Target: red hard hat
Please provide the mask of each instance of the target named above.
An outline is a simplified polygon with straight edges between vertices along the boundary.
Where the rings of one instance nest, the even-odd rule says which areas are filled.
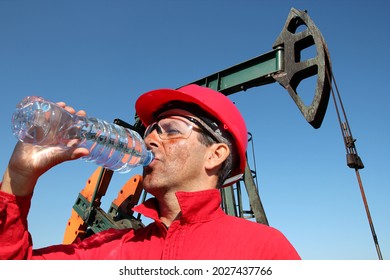
[[[239,159],[239,163],[229,176],[236,176],[244,173],[246,162],[246,152],[248,140],[248,135],[245,122],[240,112],[233,102],[228,97],[221,93],[212,89],[205,87],[192,84],[180,88],[176,90],[172,89],[159,89],[147,92],[140,96],[136,101],[135,108],[137,114],[143,124],[147,126],[154,121],[154,114],[164,105],[174,101],[179,101],[197,104],[204,111],[221,123],[223,128],[231,134],[234,140],[232,144],[235,145]],[[231,180],[236,182],[237,178]]]

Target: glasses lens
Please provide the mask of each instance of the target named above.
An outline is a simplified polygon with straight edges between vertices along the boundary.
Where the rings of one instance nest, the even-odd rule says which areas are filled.
[[[144,133],[144,138],[145,138],[155,129],[157,129],[158,125],[157,127],[157,122],[154,122],[150,124],[146,129]]]
[[[148,136],[155,128],[160,138],[164,140],[181,138],[185,139],[189,137],[191,133],[192,129],[192,124],[187,122],[179,117],[175,117],[171,116],[172,117],[165,118],[151,124],[147,128],[145,132],[144,137]]]

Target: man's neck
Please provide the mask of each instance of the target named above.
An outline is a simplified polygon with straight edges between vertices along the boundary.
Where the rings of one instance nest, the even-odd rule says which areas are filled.
[[[158,198],[159,204],[159,209],[160,219],[164,224],[165,226],[169,227],[173,221],[180,218],[181,211],[179,203],[174,193],[170,193],[172,194],[167,194],[162,198]]]

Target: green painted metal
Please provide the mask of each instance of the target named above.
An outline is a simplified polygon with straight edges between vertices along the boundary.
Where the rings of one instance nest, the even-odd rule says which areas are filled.
[[[233,216],[239,216],[239,214],[237,211],[235,201],[236,201],[234,193],[233,186],[230,186],[220,189],[222,201],[222,207],[227,214]]]
[[[275,82],[272,75],[282,71],[283,61],[283,48],[279,47],[271,51],[239,64],[213,74],[191,83],[192,84],[196,84],[214,89],[228,95],[254,87],[263,85]]]

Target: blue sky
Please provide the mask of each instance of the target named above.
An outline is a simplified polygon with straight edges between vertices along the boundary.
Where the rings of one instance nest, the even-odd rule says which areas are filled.
[[[46,1],[0,0],[0,90],[2,98],[2,109],[0,113],[1,147],[0,170],[4,171],[16,141],[10,130],[10,119],[15,106],[25,95],[40,95],[52,101],[64,101],[78,109],[85,109],[89,115],[110,121],[117,118],[133,123],[135,99],[144,92],[161,87],[175,88],[270,51],[274,42],[281,31],[291,8],[306,10],[322,33],[329,48],[335,78],[343,100],[358,152],[365,166],[360,173],[384,260],[390,258],[390,192],[388,160],[390,153],[387,147],[390,131],[388,123],[390,100],[388,87],[390,58],[388,50],[390,43],[388,10],[390,5],[385,1],[298,1],[221,1],[172,1],[102,1]],[[345,150],[334,107],[331,99],[322,127],[314,130],[304,119],[288,94],[279,84],[273,83],[230,96],[242,112],[254,139],[258,183],[261,197],[269,223],[283,232],[294,245],[304,259],[378,259],[354,170],[346,167]],[[36,247],[61,243],[68,218],[78,194],[95,169],[95,165],[78,160],[55,167],[39,179],[29,216],[29,227]],[[102,201],[106,211],[119,190],[129,177],[141,171],[135,168],[130,174],[115,174],[109,189]]]

